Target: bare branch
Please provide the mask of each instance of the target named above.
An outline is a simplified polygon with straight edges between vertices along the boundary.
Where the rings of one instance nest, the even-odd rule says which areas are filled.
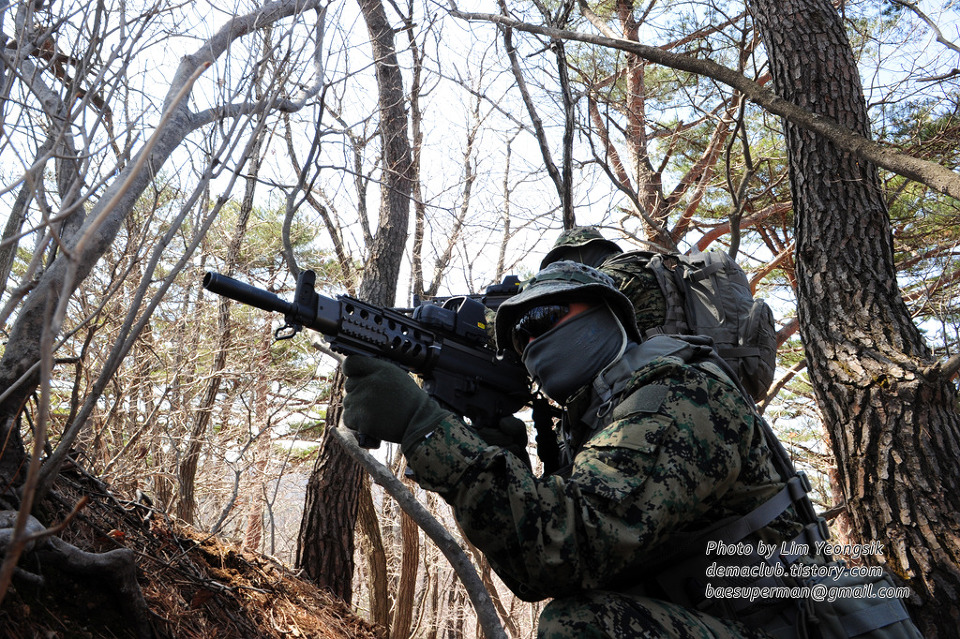
[[[417,501],[403,483],[369,453],[358,445],[354,433],[341,426],[332,430],[336,438],[353,459],[364,467],[376,483],[382,487],[434,542],[448,560],[467,590],[477,614],[485,635],[489,639],[506,639],[506,635],[501,625],[495,608],[485,587],[466,554],[449,532]]]
[[[509,17],[494,14],[462,12],[451,2],[450,14],[463,20],[489,22],[502,27],[549,37],[583,42],[630,52],[658,64],[708,77],[739,90],[748,100],[797,125],[821,135],[841,149],[900,175],[924,184],[938,192],[960,199],[960,175],[940,165],[890,150],[826,117],[813,113],[786,100],[734,70],[711,61],[664,51],[659,48],[632,41],[529,24]]]
[[[894,3],[911,11],[927,24],[929,28],[933,31],[936,36],[936,40],[953,51],[960,53],[960,46],[946,39],[936,23],[932,19],[919,9],[915,3],[902,0],[890,0]]]
[[[513,74],[534,128],[535,134],[546,169],[555,186],[562,205],[563,201],[564,187],[563,178],[552,158],[547,141],[543,125],[530,94],[519,63],[519,59],[512,38],[512,32],[508,24],[501,24],[504,44],[510,61]],[[506,14],[507,8],[504,0],[500,0],[501,10]],[[501,16],[506,22],[518,22],[506,16]]]

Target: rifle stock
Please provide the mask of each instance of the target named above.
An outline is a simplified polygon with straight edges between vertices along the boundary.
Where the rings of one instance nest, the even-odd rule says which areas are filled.
[[[260,309],[283,314],[286,324],[275,331],[275,339],[288,339],[304,328],[321,333],[334,351],[345,355],[360,354],[387,360],[423,378],[423,389],[445,408],[466,419],[476,428],[495,427],[501,418],[516,412],[533,399],[526,370],[512,353],[497,354],[486,330],[485,307],[482,302],[467,296],[446,299],[442,306],[427,302],[415,308],[412,315],[367,303],[345,295],[329,298],[315,292],[316,273],[304,271],[298,276],[294,301],[287,301],[272,293],[215,272],[206,272],[202,286],[212,292]],[[359,444],[368,448],[379,447],[379,441],[363,438]]]

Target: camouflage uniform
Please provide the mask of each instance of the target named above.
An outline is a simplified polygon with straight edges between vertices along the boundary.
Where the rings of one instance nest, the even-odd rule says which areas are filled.
[[[521,292],[499,306],[495,331],[498,345],[520,351],[527,370],[553,398],[564,397],[564,421],[572,462],[568,470],[537,477],[518,455],[488,441],[430,400],[400,369],[365,358],[346,358],[347,392],[344,402],[344,423],[360,432],[365,424],[376,437],[399,443],[419,483],[448,500],[466,536],[482,551],[508,587],[525,600],[552,599],[541,615],[538,636],[544,639],[575,637],[714,639],[759,639],[794,635],[800,600],[747,602],[708,599],[704,586],[780,585],[767,575],[713,579],[705,570],[714,557],[720,566],[757,567],[761,557],[707,556],[709,540],[754,547],[760,539],[769,547],[810,536],[812,523],[805,527],[795,508],[809,508],[805,495],[794,496],[799,476],[783,482],[789,463],[763,423],[708,342],[659,335],[640,342],[631,301],[616,289],[611,277],[581,264],[562,262],[542,270]],[[823,564],[823,557],[770,554],[772,560]],[[571,351],[581,354],[573,369],[566,366]],[[612,333],[618,336],[615,353],[608,355]],[[574,313],[573,302],[587,302]]]
[[[614,256],[604,261],[598,270],[614,278],[617,289],[634,304],[636,324],[643,335],[647,330],[664,325],[666,318],[666,298],[654,273],[646,264],[652,254],[645,252],[629,252]]]
[[[622,253],[622,249],[615,243],[605,238],[595,226],[586,226],[563,230],[552,248],[543,259],[540,265],[541,270],[550,264],[563,260],[570,260],[596,267],[611,256]]]
[[[581,594],[552,601],[544,610],[539,619],[538,637],[542,639],[600,639],[612,637],[651,638],[710,639],[716,637],[754,637],[767,639],[765,634],[679,606],[662,601],[635,597],[612,592],[587,591]]]
[[[677,340],[662,336],[633,347],[631,360],[645,363],[609,382],[623,389],[617,395],[625,401],[609,408],[606,418],[597,418],[597,401],[589,389],[567,405],[568,420],[584,434],[569,475],[537,477],[515,456],[488,444],[454,418],[447,419],[407,456],[421,486],[439,493],[454,507],[458,521],[471,541],[483,551],[505,583],[524,600],[554,599],[541,616],[540,637],[765,637],[763,633],[654,598],[661,595],[654,577],[668,562],[678,533],[703,531],[721,519],[746,514],[783,487],[772,465],[759,423],[732,382],[712,362],[688,363]],[[801,526],[783,516],[759,534],[768,542],[793,538]]]

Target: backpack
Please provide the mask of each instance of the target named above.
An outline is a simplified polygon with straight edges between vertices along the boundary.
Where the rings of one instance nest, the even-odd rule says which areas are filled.
[[[754,299],[744,271],[728,254],[718,251],[699,252],[691,255],[663,254],[641,251],[632,251],[615,256],[604,262],[600,270],[614,277],[619,287],[635,305],[639,329],[644,337],[660,334],[689,335],[705,335],[712,339],[717,352],[737,375],[740,382],[755,401],[765,396],[773,380],[776,364],[777,340],[773,312],[763,299]]]

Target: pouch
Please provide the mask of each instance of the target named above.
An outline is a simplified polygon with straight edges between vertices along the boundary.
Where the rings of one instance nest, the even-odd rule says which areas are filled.
[[[840,578],[826,577],[806,582],[814,589],[814,595],[809,598],[801,611],[798,625],[806,630],[811,637],[819,636],[824,639],[924,639],[914,624],[901,598],[893,595],[897,594],[896,586],[891,577],[881,570],[881,575],[861,576],[865,571],[878,571],[876,567],[866,568],[844,568]]]

